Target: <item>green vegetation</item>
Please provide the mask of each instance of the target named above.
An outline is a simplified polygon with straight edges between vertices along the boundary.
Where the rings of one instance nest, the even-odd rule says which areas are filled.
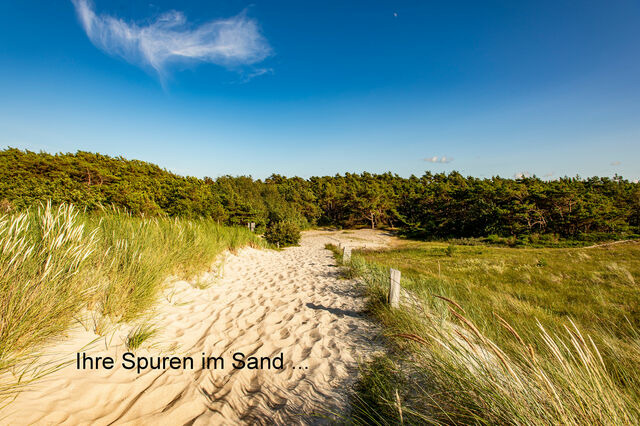
[[[383,323],[391,352],[364,367],[362,379],[354,400],[354,422],[363,424],[428,423],[563,424],[640,424],[640,290],[637,283],[640,278],[640,243],[624,243],[591,248],[532,249],[485,246],[453,246],[446,243],[407,242],[396,249],[354,252],[348,273],[359,278],[366,284],[371,312]],[[400,269],[403,275],[402,286],[411,294],[400,309],[390,309],[386,303],[389,281],[389,267]]]
[[[142,324],[132,329],[127,336],[125,344],[128,350],[134,350],[139,348],[146,341],[151,338],[157,333],[157,329],[155,329],[151,326],[147,324]]]
[[[0,152],[0,201],[0,208],[7,210],[28,208],[41,202],[51,201],[54,205],[70,203],[89,211],[99,210],[104,206],[115,206],[132,214],[146,217],[165,216],[194,218],[205,217],[227,225],[244,225],[254,221],[258,231],[263,231],[268,223],[287,220],[305,229],[318,215],[318,209],[313,203],[313,196],[306,187],[301,187],[302,179],[290,179],[278,185],[254,180],[249,177],[236,177],[224,176],[214,180],[207,178],[181,177],[150,163],[84,152],[55,155],[8,149]]]
[[[114,323],[137,320],[152,307],[169,275],[190,277],[208,267],[220,251],[262,242],[243,226],[253,221],[269,242],[283,246],[298,243],[299,231],[313,225],[390,227],[407,236],[435,239],[443,242],[408,242],[395,250],[354,252],[347,274],[367,282],[371,311],[385,325],[392,351],[364,368],[354,407],[355,423],[415,423],[636,424],[640,422],[640,296],[637,284],[640,272],[640,248],[637,242],[591,248],[538,248],[578,246],[606,240],[634,239],[640,232],[640,185],[620,178],[564,178],[548,182],[535,178],[514,179],[462,177],[458,172],[406,178],[391,174],[350,174],[304,179],[273,175],[263,181],[245,177],[194,178],[178,176],[149,163],[83,152],[53,155],[9,149],[0,152],[0,262],[0,373],[18,365],[39,345],[61,335],[73,321],[90,311],[95,332],[105,334]],[[401,309],[392,310],[385,304],[389,265],[403,271],[403,286],[413,295]],[[136,348],[152,335],[153,329],[139,327],[131,332],[126,344]],[[0,397],[12,388],[0,386]]]
[[[220,226],[213,219],[143,218],[113,211],[94,213],[81,213],[71,205],[63,204],[55,208],[48,204],[38,208],[3,215],[0,219],[0,342],[0,373],[16,365],[40,345],[60,335],[86,310],[93,313],[94,330],[99,333],[107,332],[108,324],[137,319],[152,307],[159,295],[167,278],[171,275],[190,278],[208,268],[219,253],[226,249],[234,249],[248,244],[261,245],[261,241],[245,228]],[[0,387],[0,396],[9,389]]]
[[[555,245],[567,240],[582,242],[630,238],[640,233],[640,185],[620,178],[565,178],[546,182],[534,177],[514,180],[495,177],[488,179],[466,178],[455,171],[447,175],[426,173],[421,177],[402,178],[392,174],[350,174],[303,179],[273,175],[263,181],[245,177],[194,178],[178,176],[149,163],[84,152],[55,155],[8,149],[0,152],[0,209],[26,208],[38,202],[71,203],[89,210],[97,210],[103,205],[114,205],[136,215],[155,216],[208,217],[227,225],[243,225],[255,221],[258,231],[263,232],[268,224],[286,220],[303,229],[311,225],[331,225],[340,227],[383,226],[396,227],[408,235],[427,238],[479,238],[507,245]]]
[[[285,221],[279,221],[269,225],[264,235],[265,239],[271,244],[282,247],[298,245],[301,236],[299,228],[293,223]]]

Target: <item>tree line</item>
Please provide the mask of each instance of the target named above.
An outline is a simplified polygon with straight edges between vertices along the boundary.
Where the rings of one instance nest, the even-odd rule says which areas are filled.
[[[564,178],[548,181],[534,177],[518,179],[465,177],[457,172],[433,174],[429,171],[420,177],[404,178],[392,173],[376,174],[367,173],[304,178],[273,175],[262,181],[247,176],[208,178],[183,177],[146,162],[80,151],[74,154],[47,154],[8,148],[0,152],[0,207],[5,210],[25,208],[46,200],[56,203],[68,202],[92,211],[110,205],[125,209],[133,214],[197,217],[211,217],[225,224],[238,225],[255,222],[259,230],[271,223],[283,221],[291,222],[302,228],[317,225],[348,227],[366,226],[370,227],[389,226],[414,235],[441,238],[495,237],[521,239],[551,236],[569,239],[600,239],[623,238],[640,233],[640,185],[618,177]]]

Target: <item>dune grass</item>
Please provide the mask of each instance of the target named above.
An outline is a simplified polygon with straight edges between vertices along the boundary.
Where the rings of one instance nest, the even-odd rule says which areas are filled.
[[[112,210],[96,214],[83,214],[71,205],[52,206],[48,204],[31,210],[2,216],[0,220],[0,374],[19,363],[41,345],[64,333],[84,310],[92,311],[98,333],[104,328],[98,324],[131,321],[141,316],[153,306],[169,276],[192,278],[209,268],[216,256],[226,249],[234,250],[244,245],[262,245],[261,241],[247,229],[219,226],[215,221],[203,219],[195,220],[163,218],[143,218]],[[11,390],[11,385],[0,386],[0,395]]]
[[[640,291],[636,283],[640,276],[640,243],[594,248],[566,249],[521,249],[480,246],[452,246],[447,243],[408,242],[393,250],[355,251],[347,273],[361,278],[368,291],[371,311],[384,325],[389,341],[390,353],[363,367],[362,378],[354,399],[353,423],[366,424],[422,423],[449,424],[489,423],[494,424],[638,424],[640,420],[640,336],[638,332]],[[402,286],[413,296],[399,309],[392,309],[385,303],[389,280],[388,267],[400,269],[403,274]]]
[[[131,329],[126,338],[126,342],[125,343],[128,350],[134,350],[140,348],[146,341],[150,339],[156,334],[157,334],[158,330],[149,324],[144,323]]]

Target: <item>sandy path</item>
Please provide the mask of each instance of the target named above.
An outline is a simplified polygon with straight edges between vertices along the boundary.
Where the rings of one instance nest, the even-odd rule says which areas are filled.
[[[333,413],[345,413],[348,408],[348,392],[357,374],[357,360],[368,357],[377,347],[373,340],[377,329],[361,315],[364,302],[351,281],[338,279],[338,270],[330,252],[323,248],[326,242],[348,242],[353,246],[378,246],[388,244],[389,238],[378,232],[362,231],[345,233],[315,231],[304,234],[301,246],[280,251],[245,249],[226,258],[223,279],[203,291],[183,281],[176,283],[160,303],[153,320],[162,333],[154,338],[152,347],[135,351],[138,356],[176,355],[193,357],[194,369],[144,370],[139,374],[120,365],[125,348],[122,342],[131,326],[102,339],[86,353],[94,355],[113,356],[116,366],[110,370],[77,370],[75,363],[39,381],[0,412],[0,423],[5,424],[224,424],[248,423],[311,424],[324,422]],[[232,355],[237,352],[259,357],[283,355],[284,369],[234,369]],[[97,337],[93,332],[79,328],[51,352],[73,360],[79,348]],[[200,366],[202,353],[224,358],[224,368],[203,370]]]

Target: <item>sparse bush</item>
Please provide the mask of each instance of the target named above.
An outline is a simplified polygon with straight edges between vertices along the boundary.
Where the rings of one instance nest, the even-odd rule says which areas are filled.
[[[491,234],[486,237],[486,242],[490,243],[491,244],[497,244],[501,243],[503,239],[496,234]]]
[[[267,242],[274,245],[279,244],[280,247],[298,245],[301,236],[300,233],[300,229],[293,223],[286,221],[273,222],[268,226],[264,235]]]
[[[446,256],[451,257],[452,257],[456,250],[456,246],[451,244],[446,247],[445,252]]]

